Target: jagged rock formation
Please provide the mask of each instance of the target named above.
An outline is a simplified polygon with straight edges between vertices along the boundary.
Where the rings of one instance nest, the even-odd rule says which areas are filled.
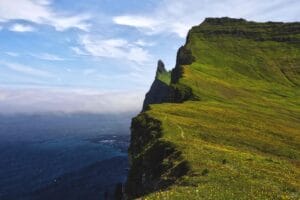
[[[159,59],[157,66],[156,74],[155,79],[148,93],[146,94],[145,99],[143,105],[143,111],[146,110],[147,106],[150,104],[155,104],[159,103],[166,102],[168,98],[169,88],[169,74],[170,74],[165,68],[164,63],[160,60]]]
[[[160,59],[157,64],[157,66],[156,77],[154,78],[158,78],[160,75],[161,74],[167,73],[167,69],[166,71],[165,66],[164,64]]]
[[[160,60],[158,61],[155,79],[145,97],[142,111],[145,111],[150,104],[156,104],[170,102],[182,102],[189,99],[195,99],[190,88],[183,84],[179,84],[178,81],[182,74],[182,70],[184,65],[188,65],[192,63],[195,59],[192,55],[190,50],[182,46],[177,53],[176,65],[174,69],[169,73],[165,68],[164,63]]]

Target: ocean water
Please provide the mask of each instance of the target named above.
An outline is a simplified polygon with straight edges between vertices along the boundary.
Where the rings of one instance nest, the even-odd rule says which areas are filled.
[[[108,116],[83,114],[69,116],[59,115],[13,116],[0,116],[0,200],[30,199],[104,199],[104,197],[113,198],[114,189],[117,184],[126,180],[128,164],[127,157],[127,149],[129,141],[129,127],[131,115]]]

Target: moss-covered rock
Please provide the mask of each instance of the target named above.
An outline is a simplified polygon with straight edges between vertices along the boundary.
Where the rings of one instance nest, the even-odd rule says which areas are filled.
[[[176,149],[175,145],[170,142],[161,139],[162,133],[161,122],[148,116],[147,114],[143,113],[132,119],[131,134],[131,143],[129,148],[130,162],[130,169],[126,186],[126,190],[127,198],[132,199],[149,193],[158,190],[165,188],[176,181],[176,179],[188,173],[190,169],[188,163],[182,160],[181,152]],[[175,164],[179,162],[181,164]]]

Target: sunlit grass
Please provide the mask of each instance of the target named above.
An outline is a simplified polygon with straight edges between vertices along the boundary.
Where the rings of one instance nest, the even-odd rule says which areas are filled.
[[[152,105],[147,114],[152,117],[161,121],[163,129],[162,139],[174,143],[183,154],[183,158],[191,164],[191,171],[166,190],[152,193],[144,197],[144,199],[267,199],[300,199],[300,68],[300,43],[276,41],[270,39],[275,35],[277,29],[267,24],[255,24],[241,22],[241,24],[233,24],[227,25],[227,29],[259,32],[264,39],[241,36],[213,33],[217,30],[226,30],[226,26],[221,26],[215,29],[213,25],[206,24],[193,28],[189,36],[189,40],[186,47],[191,49],[196,61],[191,65],[185,66],[180,83],[192,88],[193,94],[198,97],[200,101],[187,101],[181,104],[168,103]],[[290,37],[299,38],[299,32],[291,35]]]

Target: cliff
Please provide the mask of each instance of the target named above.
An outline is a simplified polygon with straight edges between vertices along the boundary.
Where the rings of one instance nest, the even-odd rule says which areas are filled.
[[[142,111],[146,111],[150,104],[156,104],[170,102],[182,102],[189,99],[195,99],[192,94],[191,88],[188,87],[183,84],[179,84],[178,81],[182,74],[183,65],[191,64],[195,58],[192,56],[191,51],[182,46],[178,49],[177,56],[176,65],[174,69],[170,72],[166,71],[164,64],[161,60],[158,61],[155,79],[145,97]]]
[[[155,79],[148,93],[146,94],[145,99],[143,105],[143,111],[151,104],[155,104],[164,102],[168,101],[169,88],[170,78],[170,72],[168,72],[165,68],[164,63],[160,60],[159,59],[157,66],[156,74]]]
[[[126,195],[129,200],[140,197],[151,199],[300,199],[300,193],[300,31],[300,23],[280,23],[271,22],[263,23],[249,22],[242,19],[220,18],[207,18],[203,23],[190,29],[185,45],[178,50],[175,68],[169,74],[164,68],[163,63],[159,61],[155,80],[146,96],[142,112],[132,120],[129,152],[131,165],[126,186]]]

